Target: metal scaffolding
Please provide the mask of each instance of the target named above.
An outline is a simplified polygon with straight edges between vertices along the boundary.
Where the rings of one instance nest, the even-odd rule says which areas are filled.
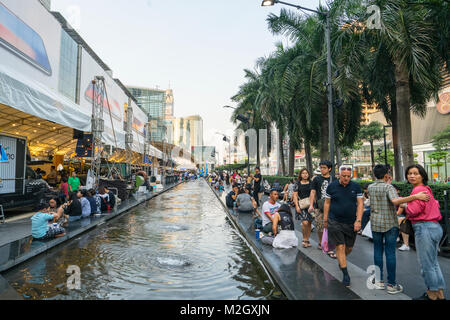
[[[91,121],[93,138],[92,159],[91,165],[92,175],[94,179],[93,183],[93,187],[97,188],[99,184],[99,180],[101,168],[101,159],[104,147],[102,140],[102,135],[104,131],[103,107],[106,88],[104,82],[104,77],[97,76],[92,82],[93,86],[93,102],[92,117]]]

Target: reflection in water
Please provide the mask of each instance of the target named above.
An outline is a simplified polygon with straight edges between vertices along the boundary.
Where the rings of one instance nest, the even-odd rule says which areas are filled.
[[[271,299],[270,294],[275,288],[259,263],[228,221],[221,205],[204,181],[196,181],[181,185],[137,208],[131,213],[117,219],[50,251],[44,256],[38,257],[8,272],[4,276],[15,289],[27,299],[208,299]],[[66,286],[69,275],[65,272],[70,265],[79,266],[81,271],[81,290],[68,290]]]

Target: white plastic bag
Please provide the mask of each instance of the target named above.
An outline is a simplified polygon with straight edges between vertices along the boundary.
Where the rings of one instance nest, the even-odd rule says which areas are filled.
[[[371,222],[369,221],[364,229],[362,233],[362,235],[367,237],[371,239],[373,238],[371,228]]]
[[[299,246],[298,245],[298,239],[296,235],[295,236],[295,231],[289,230],[281,230],[277,235],[274,240],[272,244],[274,248],[286,249]]]

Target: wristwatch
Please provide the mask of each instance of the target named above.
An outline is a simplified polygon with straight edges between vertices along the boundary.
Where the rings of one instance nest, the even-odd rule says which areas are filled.
[[[356,220],[357,223],[361,223],[363,221],[359,220]]]

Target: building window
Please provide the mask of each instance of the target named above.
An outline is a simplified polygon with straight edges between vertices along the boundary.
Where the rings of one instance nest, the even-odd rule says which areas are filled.
[[[59,92],[75,102],[77,101],[76,96],[77,73],[78,67],[78,46],[76,42],[62,29],[61,41],[60,58],[59,85]]]

